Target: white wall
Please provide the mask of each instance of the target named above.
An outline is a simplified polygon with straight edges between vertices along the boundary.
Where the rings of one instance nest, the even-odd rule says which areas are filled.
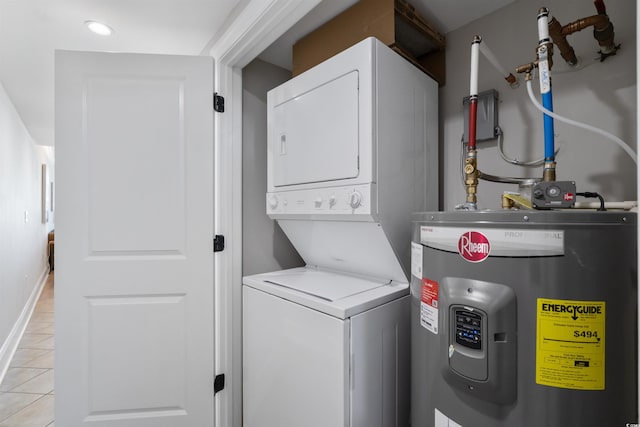
[[[41,165],[46,162],[49,166],[49,177],[53,182],[53,154],[51,148],[35,145],[4,89],[0,83],[0,347],[1,349],[19,317],[31,293],[47,270],[47,233],[53,226],[52,216],[47,224],[41,223]],[[25,221],[25,211],[29,217]]]
[[[562,25],[596,13],[592,2],[584,0],[518,0],[509,6],[447,34],[447,83],[440,91],[442,158],[443,210],[450,210],[464,201],[465,191],[460,178],[460,141],[463,128],[462,100],[469,90],[470,43],[475,34],[479,34],[503,64],[510,69],[535,59],[537,40],[537,11],[542,6],[547,6]],[[599,48],[589,28],[567,37],[577,54],[587,66],[579,71],[569,71],[556,48],[552,70],[554,109],[557,113],[600,127],[620,137],[635,150],[637,137],[636,72],[636,2],[627,0],[606,0],[607,11],[615,27],[616,42],[622,45],[617,55],[602,62],[594,61]],[[636,200],[636,165],[619,147],[599,136],[555,121],[556,145],[562,149],[557,158],[557,180],[575,180],[579,191],[597,191],[609,201]],[[523,160],[537,159],[543,155],[543,131],[541,114],[532,106],[527,96],[523,76],[518,76],[523,84],[513,91],[482,55],[480,62],[479,92],[494,88],[500,93],[499,123],[505,134],[504,146],[508,155]],[[542,177],[542,168],[524,168],[508,164],[499,157],[495,141],[478,142],[478,162],[480,171],[494,175]],[[500,209],[500,196],[503,191],[516,191],[516,186],[481,181],[478,190],[479,208]],[[535,79],[534,90],[539,93]]]
[[[267,120],[266,97],[267,91],[290,79],[291,75],[289,71],[257,59],[243,68],[243,221],[243,275],[255,274],[300,266],[305,264],[275,221],[268,218],[266,214],[267,146]]]

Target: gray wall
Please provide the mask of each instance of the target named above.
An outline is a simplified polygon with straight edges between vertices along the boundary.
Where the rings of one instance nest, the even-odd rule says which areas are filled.
[[[442,159],[442,207],[447,211],[464,201],[465,192],[460,177],[460,141],[463,128],[462,99],[469,91],[470,42],[475,34],[480,35],[506,68],[510,69],[533,60],[537,43],[537,11],[542,6],[549,7],[552,15],[563,25],[596,13],[592,0],[548,0],[542,1],[518,0],[509,6],[447,34],[447,83],[440,91]],[[636,67],[636,2],[627,0],[606,0],[607,11],[615,27],[616,43],[622,44],[618,54],[601,63],[596,60],[598,46],[589,28],[567,37],[586,67],[570,71],[556,48],[552,70],[554,109],[557,113],[604,129],[623,139],[635,150],[637,142]],[[556,144],[561,150],[557,158],[557,180],[575,180],[579,191],[598,191],[609,201],[636,200],[636,167],[632,160],[615,144],[598,135],[555,121]],[[504,145],[507,154],[520,160],[537,159],[543,155],[543,131],[541,115],[532,105],[527,95],[523,76],[519,76],[522,83],[518,89],[511,89],[482,55],[480,61],[479,92],[493,88],[499,91],[501,101],[499,107],[500,125],[505,134]],[[480,170],[490,174],[505,176],[542,176],[541,168],[526,168],[510,165],[499,157],[496,141],[478,142],[478,161]],[[479,208],[500,209],[500,196],[503,191],[517,191],[515,186],[481,181],[478,191]],[[539,94],[537,78],[534,82],[534,93]]]
[[[49,169],[49,180],[53,183],[54,176],[53,151],[51,147],[44,147],[36,145],[29,134],[11,101],[0,82],[0,362],[4,362],[2,355],[7,357],[7,341],[32,293],[40,281],[44,280],[48,268],[47,259],[47,232],[53,228],[53,216],[51,215],[47,223],[42,223],[41,198],[41,164],[47,164]],[[0,380],[3,367],[0,363]]]
[[[303,261],[275,221],[268,218],[266,214],[265,196],[267,183],[267,123],[266,92],[291,78],[290,72],[286,70],[257,59],[246,66],[243,70],[243,219],[243,276],[296,267],[304,265]]]

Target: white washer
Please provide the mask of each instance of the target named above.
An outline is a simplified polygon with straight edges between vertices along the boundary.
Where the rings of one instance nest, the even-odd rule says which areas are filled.
[[[245,277],[243,290],[244,320],[243,348],[244,356],[244,382],[251,385],[244,390],[244,425],[266,427],[299,426],[309,427],[346,426],[386,426],[407,424],[409,399],[408,390],[404,385],[409,382],[409,326],[406,314],[410,310],[406,284],[384,282],[333,272],[329,270],[305,267],[277,272]]]

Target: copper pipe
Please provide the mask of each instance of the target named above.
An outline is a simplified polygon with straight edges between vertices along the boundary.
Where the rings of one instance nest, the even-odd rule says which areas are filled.
[[[591,26],[594,26],[594,29],[601,31],[605,30],[610,23],[609,19],[607,15],[595,15],[588,17],[579,19],[571,23],[567,24],[562,27],[562,35],[566,36],[582,30]]]
[[[572,65],[576,65],[578,61],[574,50],[568,42],[564,33],[563,35],[563,28],[559,22],[553,16],[548,24],[549,34],[553,41],[559,49],[562,57],[568,64]]]
[[[507,82],[512,87],[510,88],[515,88],[519,86],[519,84],[516,77],[511,73],[510,72],[508,76],[504,77]]]
[[[545,162],[543,170],[543,181],[548,182],[555,181],[556,179],[556,163],[554,162]]]
[[[502,209],[510,209],[514,207],[514,201],[508,198],[507,198],[505,194],[503,194],[502,197]]]
[[[516,68],[515,71],[520,74],[522,73],[531,74],[531,72],[538,66],[538,62],[536,59],[536,61],[521,65]]]
[[[614,54],[619,47],[615,45],[614,36],[614,28],[609,18],[606,14],[599,14],[579,19],[563,26],[553,17],[551,19],[548,24],[550,37],[560,50],[562,58],[571,65],[577,65],[577,59],[575,52],[566,39],[567,36],[592,26],[594,30],[593,34],[600,47],[601,61]]]
[[[480,173],[477,167],[477,154],[476,150],[469,150],[466,157],[464,170],[465,174],[466,194],[467,192],[466,202],[474,206],[477,202],[477,192],[478,180]]]

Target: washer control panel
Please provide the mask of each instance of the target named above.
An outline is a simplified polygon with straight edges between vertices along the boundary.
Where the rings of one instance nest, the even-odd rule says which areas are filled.
[[[372,208],[375,204],[375,186],[371,184],[353,186],[333,187],[293,191],[287,191],[267,193],[266,198],[266,214],[322,215],[339,214],[370,214],[375,213]]]

